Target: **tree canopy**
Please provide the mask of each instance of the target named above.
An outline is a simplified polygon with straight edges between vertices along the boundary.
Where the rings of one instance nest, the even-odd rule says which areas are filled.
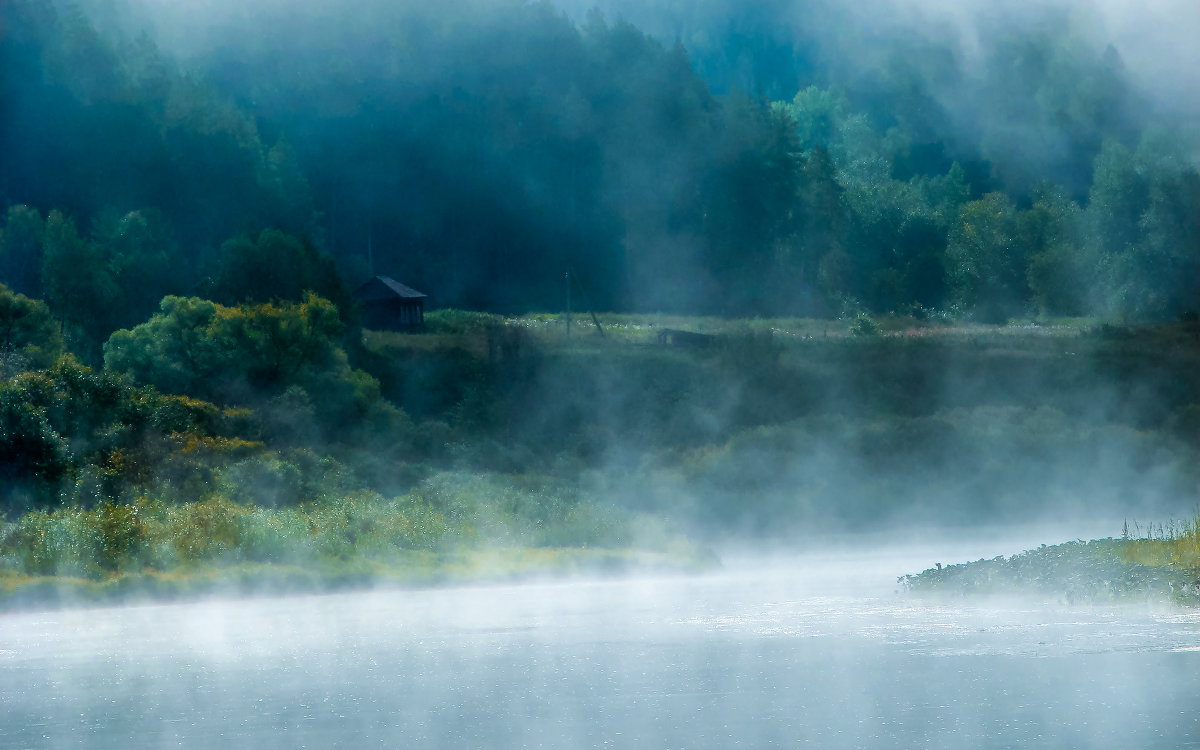
[[[365,3],[371,12],[341,13],[319,2],[299,15],[269,2],[256,11],[254,27],[220,12],[189,16],[196,35],[185,56],[179,39],[138,32],[156,11],[121,2],[59,6],[49,0],[17,0],[0,8],[4,78],[0,83],[0,199],[7,208],[0,243],[0,280],[19,293],[46,298],[72,349],[94,364],[108,334],[144,319],[165,295],[197,295],[226,304],[292,300],[310,289],[331,300],[352,320],[347,290],[380,271],[433,294],[440,305],[509,312],[562,308],[568,271],[589,308],[744,315],[880,313],[938,309],[983,319],[1062,313],[1159,320],[1197,309],[1197,143],[1179,121],[1151,107],[1149,91],[1108,38],[1055,4],[989,23],[968,11],[979,32],[974,50],[940,26],[903,34],[915,20],[875,19],[858,29],[835,4],[812,3],[808,25],[796,24],[779,2],[738,10],[715,0],[696,4],[685,19],[669,4],[613,5],[617,20],[542,3]]]

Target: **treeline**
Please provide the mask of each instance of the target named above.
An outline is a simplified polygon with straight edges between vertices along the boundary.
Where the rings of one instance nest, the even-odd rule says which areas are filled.
[[[570,270],[586,307],[744,315],[839,315],[856,312],[947,313],[990,321],[1033,315],[1162,319],[1195,312],[1200,264],[1200,183],[1189,142],[1168,127],[1155,128],[1117,51],[1082,43],[1065,13],[981,38],[983,66],[966,72],[945,45],[886,43],[877,75],[835,60],[828,42],[804,59],[815,32],[794,37],[776,66],[745,80],[778,97],[780,74],[796,83],[782,101],[736,92],[737,75],[717,76],[722,59],[759,59],[757,47],[737,56],[691,28],[674,47],[595,12],[578,23],[545,3],[364,4],[353,12],[293,12],[269,4],[240,22],[212,21],[208,33],[221,41],[180,62],[146,35],[98,34],[84,12],[44,0],[16,0],[3,6],[0,200],[10,208],[0,246],[0,279],[17,291],[46,299],[93,362],[109,332],[145,319],[165,294],[195,295],[223,302],[299,297],[307,287],[339,301],[332,269],[354,284],[373,266],[433,295],[438,304],[503,311],[558,309],[564,302],[563,274]],[[692,46],[702,55],[701,69],[727,92],[715,97],[691,61]],[[952,112],[941,95],[956,85],[969,92]]]
[[[0,196],[7,205],[0,231],[0,281],[15,292],[46,301],[61,325],[68,347],[87,362],[99,363],[100,347],[112,331],[141,322],[170,294],[195,294],[227,303],[300,298],[303,290],[314,290],[341,304],[349,300],[331,259],[320,250],[303,179],[283,144],[264,145],[251,118],[200,82],[175,70],[146,37],[120,48],[99,37],[77,7],[58,13],[50,3],[17,1],[0,7],[0,112]]]

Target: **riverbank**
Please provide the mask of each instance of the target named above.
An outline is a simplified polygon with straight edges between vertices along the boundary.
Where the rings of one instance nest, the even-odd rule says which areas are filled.
[[[1200,607],[1200,565],[1194,556],[1169,554],[1172,549],[1184,548],[1195,536],[1182,535],[1175,538],[1153,539],[1102,539],[1043,546],[1014,555],[932,568],[920,573],[902,576],[899,580],[909,594],[920,596],[963,597],[1031,595],[1069,604],[1088,604],[1134,602],[1155,602]]]
[[[494,547],[457,550],[439,553],[417,552],[398,553],[389,560],[354,559],[321,561],[314,565],[250,562],[208,565],[172,571],[145,569],[134,572],[108,574],[97,578],[50,575],[29,575],[12,571],[0,571],[0,612],[193,601],[218,598],[264,597],[328,593],[372,589],[414,589],[446,586],[560,580],[583,576],[599,578],[652,573],[678,574],[704,572],[720,564],[710,551],[697,547],[681,546],[671,550]]]
[[[104,502],[92,507],[30,512],[0,526],[0,609],[103,605],[133,602],[187,600],[217,596],[263,596],[386,587],[413,587],[666,571],[694,572],[715,566],[716,556],[662,520],[586,498],[565,496],[548,489],[519,491],[495,477],[453,475],[392,499],[365,492],[286,507],[266,508],[213,496],[197,502],[176,504],[142,497],[130,506]]]
[[[871,321],[757,320],[611,315],[571,326],[557,315],[500,316],[451,310],[431,312],[421,333],[365,331],[346,338],[311,332],[305,345],[326,353],[286,378],[264,359],[259,381],[234,366],[246,357],[238,337],[189,326],[184,311],[208,311],[253,328],[281,316],[331,311],[317,299],[286,311],[268,307],[212,308],[202,300],[173,300],[134,340],[148,345],[189,330],[221,355],[210,364],[240,386],[225,391],[193,372],[184,383],[138,367],[174,362],[176,354],[113,361],[97,370],[66,356],[47,368],[16,373],[0,386],[0,598],[119,602],[129,590],[141,597],[189,597],[191,591],[317,591],[369,585],[426,585],[448,580],[507,580],[509,563],[458,573],[458,556],[496,549],[530,551],[516,574],[665,565],[686,570],[704,547],[805,550],[836,535],[853,535],[883,546],[931,529],[998,528],[1059,518],[1165,517],[1188,509],[1200,480],[1200,387],[1190,375],[1200,368],[1200,342],[1191,323],[1121,329],[1091,321],[993,326],[897,317]]]

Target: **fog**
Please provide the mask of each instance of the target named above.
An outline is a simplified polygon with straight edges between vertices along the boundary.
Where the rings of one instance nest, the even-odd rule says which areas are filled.
[[[1188,0],[1157,0],[1133,6],[1119,0],[1085,0],[1031,4],[1018,2],[944,2],[940,0],[870,0],[849,5],[829,2],[776,0],[747,4],[717,0],[685,4],[610,0],[594,3],[560,3],[579,19],[592,7],[629,21],[669,41],[677,40],[698,45],[716,29],[740,32],[745,38],[740,62],[742,75],[761,68],[764,61],[754,60],[752,37],[802,48],[814,44],[826,57],[836,56],[863,73],[886,64],[894,44],[913,37],[938,43],[954,51],[953,59],[975,73],[982,64],[988,39],[1030,29],[1064,15],[1078,40],[1100,48],[1112,44],[1144,91],[1152,92],[1157,103],[1172,111],[1195,113],[1195,47],[1191,41],[1200,22],[1200,10]],[[771,82],[746,77],[737,83],[751,89]]]
[[[989,598],[919,596],[904,575],[1071,541],[1126,536],[1166,544],[1196,508],[1200,439],[1198,79],[1200,11],[1194,3],[841,2],[507,2],[23,0],[0,5],[0,283],[0,435],[0,575],[16,603],[64,610],[0,613],[0,747],[132,746],[681,747],[1179,747],[1199,742],[1200,624],[1195,614],[1092,571],[1123,602],[1076,603],[1052,587]],[[377,273],[428,293],[424,330],[368,330],[351,290]],[[121,599],[198,598],[181,604],[70,608]],[[1157,547],[1171,591],[1196,584]],[[1103,563],[1126,573],[1136,564],[1111,546]],[[236,598],[343,588],[351,593]]]
[[[944,2],[940,0],[872,0],[847,5],[819,0],[767,0],[750,4],[715,0],[693,3],[564,0],[553,4],[581,24],[596,9],[612,20],[623,19],[669,43],[681,41],[708,80],[720,91],[732,86],[782,99],[811,83],[823,83],[821,68],[834,63],[852,75],[866,75],[890,64],[899,45],[918,45],[920,39],[947,50],[951,67],[961,67],[968,81],[961,81],[952,71],[928,69],[927,74],[958,85],[958,91],[938,87],[936,78],[924,81],[949,109],[989,106],[968,90],[975,85],[988,48],[1000,36],[1027,32],[1042,23],[1051,34],[1062,17],[1076,40],[1100,50],[1111,44],[1131,75],[1136,89],[1169,117],[1193,117],[1197,114],[1200,60],[1193,41],[1200,28],[1200,8],[1188,0],[1154,0],[1134,6],[1120,0],[1083,0],[1030,4],[1018,2]],[[262,0],[250,3],[216,0],[180,3],[169,0],[90,0],[81,4],[101,24],[131,36],[147,30],[169,51],[189,59],[225,42],[220,35],[229,27],[256,26],[266,36],[279,9],[314,19],[338,20],[348,15],[373,12],[371,2],[331,3],[314,0],[299,5]],[[450,18],[485,3],[443,3],[440,10]]]
[[[1200,740],[1191,712],[1199,693],[1200,624],[1195,614],[1141,607],[1072,608],[1024,601],[929,603],[895,594],[892,574],[947,551],[942,547],[847,557],[835,554],[795,557],[706,576],[358,594],[3,616],[0,662],[6,709],[0,746],[13,748],[182,746],[359,747],[369,744],[412,747],[716,747],[747,746],[994,748],[1021,745],[1175,748]]]
[[[1194,93],[1200,85],[1200,53],[1188,41],[1200,22],[1200,7],[1185,0],[1155,0],[1136,9],[1119,2],[1099,3],[1099,10],[1108,30],[1130,69],[1155,93],[1157,103],[1166,110],[1194,118],[1200,103]]]

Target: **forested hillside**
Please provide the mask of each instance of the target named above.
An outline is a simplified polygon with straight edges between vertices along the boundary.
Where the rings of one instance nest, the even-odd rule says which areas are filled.
[[[301,12],[280,3],[186,11],[136,1],[55,6],[50,0],[17,0],[4,6],[3,169],[0,198],[9,208],[2,257],[5,279],[15,290],[45,296],[93,347],[113,329],[144,319],[164,293],[194,293],[231,303],[243,299],[237,276],[270,274],[299,253],[307,269],[328,253],[349,284],[365,278],[368,263],[434,295],[441,305],[511,312],[562,307],[562,274],[574,273],[591,308],[745,315],[839,315],[848,312],[939,311],[991,321],[1042,314],[1162,320],[1195,310],[1199,239],[1195,133],[1126,67],[1098,17],[1067,5],[976,19],[974,44],[933,11],[891,28],[820,3],[762,4],[741,12],[704,2],[686,16],[656,4],[569,15],[548,4],[505,2],[310,4]],[[281,230],[293,245],[253,248],[263,229]],[[272,289],[297,299],[307,280]],[[652,37],[621,17],[640,18],[663,37]],[[83,310],[81,283],[98,309]]]

